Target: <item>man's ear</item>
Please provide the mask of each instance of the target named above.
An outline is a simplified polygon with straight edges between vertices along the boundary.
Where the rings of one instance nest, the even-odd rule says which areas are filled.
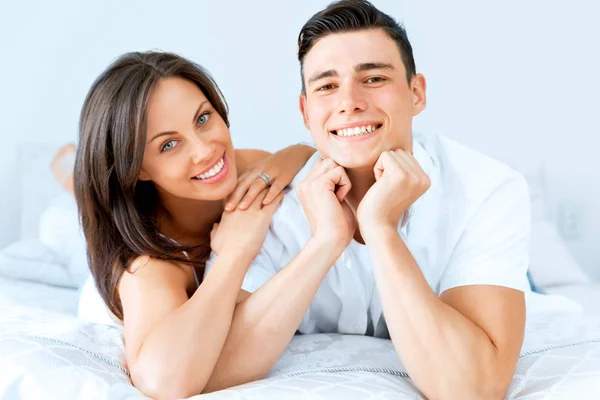
[[[305,127],[310,131],[309,124],[308,113],[307,115],[306,104],[307,100],[305,94],[300,94],[299,99],[299,107],[302,114]]]
[[[413,101],[413,110],[414,108],[413,116],[415,116],[422,112],[426,107],[427,100],[426,97],[426,81],[425,77],[421,74],[416,74],[412,79],[411,86]]]

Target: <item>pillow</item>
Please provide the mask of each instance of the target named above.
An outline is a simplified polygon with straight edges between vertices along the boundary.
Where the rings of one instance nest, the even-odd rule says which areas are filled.
[[[551,287],[565,285],[581,283],[590,283],[591,279],[589,278],[575,259],[564,241],[560,236],[557,227],[548,220],[532,221],[530,265],[529,264],[530,280],[533,285],[532,289],[542,292]]]
[[[67,266],[61,263],[56,254],[37,239],[21,240],[1,250],[0,251],[0,275],[10,278],[38,282],[65,287],[77,287],[78,283],[74,281]]]
[[[40,143],[27,143],[20,146],[18,150],[18,164],[20,179],[21,206],[20,235],[20,239],[32,239],[38,237],[38,228],[41,215],[48,205],[50,201],[64,192],[64,190],[54,178],[50,167],[52,159],[61,146],[60,144]]]
[[[79,320],[90,323],[114,326],[121,326],[122,324],[118,319],[109,309],[102,298],[96,287],[94,279],[91,275],[89,275],[80,290],[77,308],[77,315]]]
[[[42,243],[56,254],[61,263],[67,266],[73,280],[78,286],[83,284],[89,272],[87,260],[85,239],[80,226],[78,212],[76,202],[72,195],[63,191],[63,193],[51,201],[41,216],[39,226],[39,238]]]
[[[560,235],[556,226],[550,219],[548,208],[548,203],[544,189],[544,170],[541,163],[531,159],[526,161],[506,163],[525,176],[529,186],[531,201],[532,219],[530,253],[530,260],[528,276],[533,291],[543,292],[548,288],[554,286],[578,283],[590,283],[590,279],[585,273],[568,248],[565,242]]]

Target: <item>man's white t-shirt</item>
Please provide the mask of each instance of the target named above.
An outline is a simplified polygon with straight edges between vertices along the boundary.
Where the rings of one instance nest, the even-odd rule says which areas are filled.
[[[413,152],[416,159],[431,179],[431,188],[413,204],[402,220],[398,230],[432,290],[438,295],[451,288],[468,285],[497,285],[524,291],[529,288],[526,273],[529,259],[530,221],[530,200],[526,181],[520,174],[499,162],[442,136],[432,135],[415,135]],[[368,247],[353,240],[324,278],[298,329],[302,333],[336,333],[369,335],[388,337],[387,330],[375,281]],[[257,290],[295,258],[311,237],[311,228],[295,191],[295,186],[304,179],[320,155],[316,153],[291,183],[280,206],[273,216],[270,228],[260,253],[250,266],[242,285],[243,290],[253,292]],[[207,264],[207,272],[215,258],[213,254]]]

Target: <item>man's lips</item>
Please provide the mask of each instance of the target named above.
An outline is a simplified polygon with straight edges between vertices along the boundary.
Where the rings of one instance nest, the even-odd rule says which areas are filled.
[[[340,137],[351,137],[356,136],[367,135],[377,131],[384,125],[380,122],[372,121],[361,121],[355,123],[347,124],[340,126],[335,129],[329,132]]]

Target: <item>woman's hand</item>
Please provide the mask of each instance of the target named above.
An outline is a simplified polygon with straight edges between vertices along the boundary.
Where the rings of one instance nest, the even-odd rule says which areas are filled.
[[[252,166],[239,177],[237,187],[230,196],[225,206],[225,211],[233,211],[237,206],[241,210],[245,210],[255,201],[257,197],[263,190],[268,189],[267,193],[262,201],[262,205],[269,205],[293,179],[306,163],[316,150],[312,147],[298,144],[287,147],[259,161]],[[270,186],[258,175],[265,174],[270,178]]]
[[[224,252],[230,252],[242,256],[247,256],[251,262],[258,254],[263,244],[272,216],[283,197],[283,193],[279,193],[267,206],[262,205],[269,189],[263,189],[246,210],[235,209],[232,211],[224,211],[219,225],[215,223],[211,232],[211,249],[218,255]]]

